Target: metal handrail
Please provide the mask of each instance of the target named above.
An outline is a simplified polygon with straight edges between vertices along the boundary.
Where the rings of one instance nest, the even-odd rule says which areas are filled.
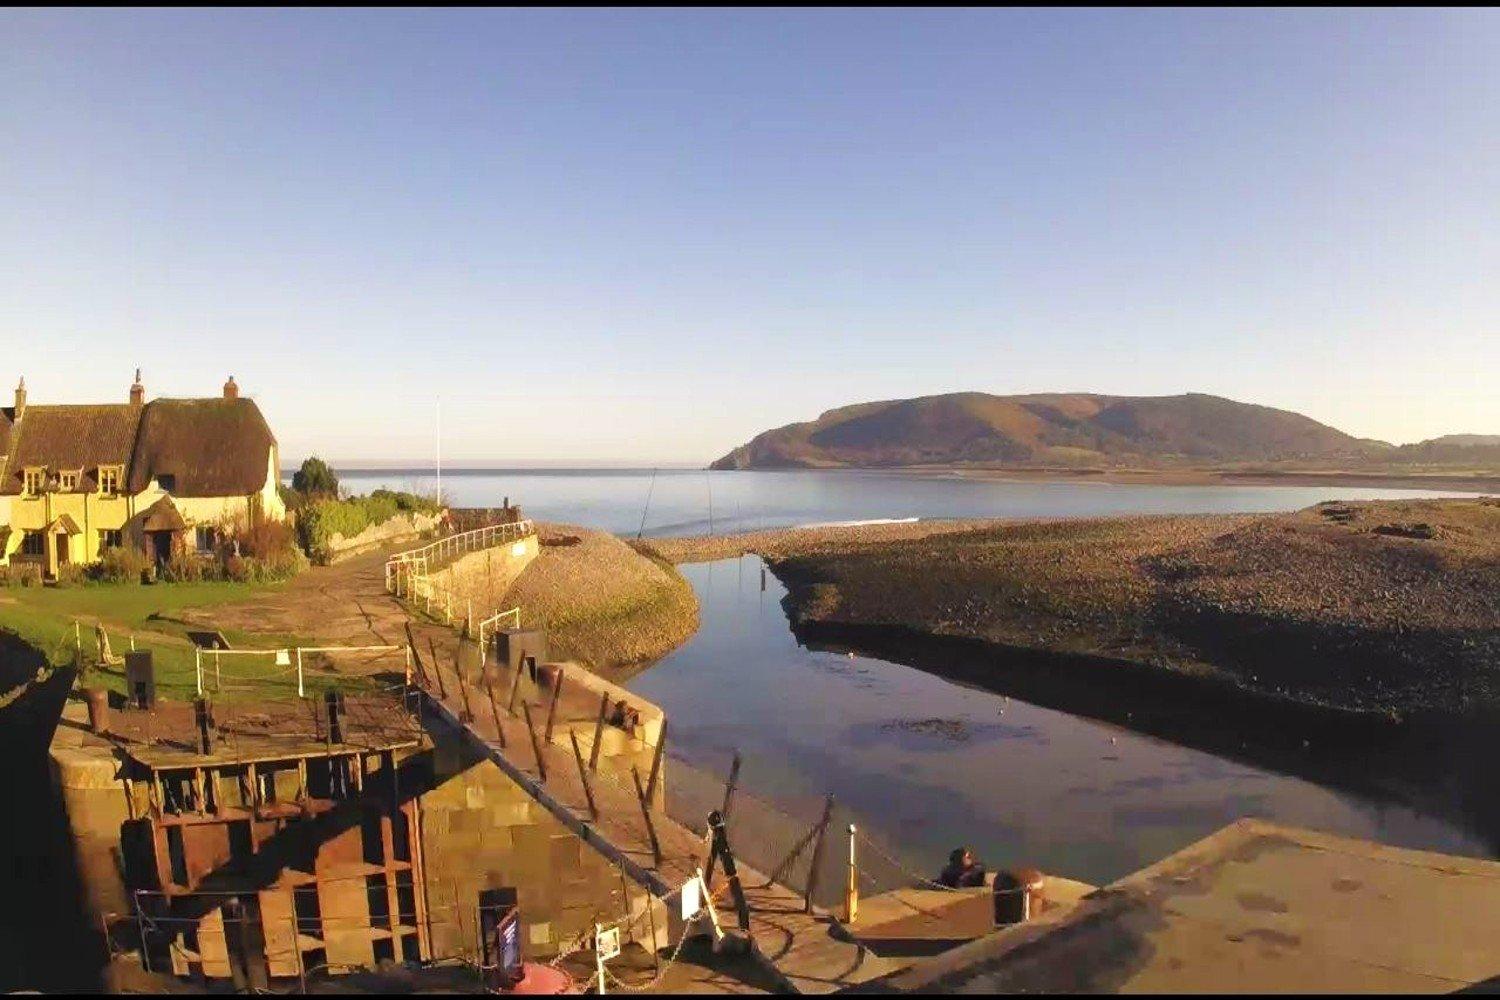
[[[530,519],[491,525],[446,536],[424,546],[395,554],[388,559],[385,566],[385,580],[387,593],[404,594],[403,577],[414,584],[417,577],[425,577],[430,573],[432,564],[442,562],[470,552],[525,538],[535,533],[535,525]]]

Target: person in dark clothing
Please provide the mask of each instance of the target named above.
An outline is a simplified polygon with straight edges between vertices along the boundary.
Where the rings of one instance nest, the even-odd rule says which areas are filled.
[[[979,887],[985,884],[986,869],[976,861],[971,851],[966,846],[955,849],[950,855],[948,864],[942,871],[938,880],[939,884],[952,888],[964,888]]]

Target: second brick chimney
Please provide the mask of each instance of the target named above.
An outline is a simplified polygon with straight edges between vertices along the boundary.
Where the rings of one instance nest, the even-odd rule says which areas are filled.
[[[141,376],[141,370],[137,367],[135,375],[135,380],[130,389],[129,397],[131,405],[136,406],[144,406],[145,392]]]
[[[232,375],[231,374],[223,387],[223,398],[228,399],[235,399],[239,397],[239,389]]]

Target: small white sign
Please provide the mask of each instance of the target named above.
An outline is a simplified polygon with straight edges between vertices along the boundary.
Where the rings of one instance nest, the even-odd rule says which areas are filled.
[[[596,949],[599,961],[605,961],[616,957],[621,953],[620,930],[618,926],[606,928],[599,928],[596,933]]]
[[[702,906],[700,888],[701,883],[698,876],[695,876],[683,885],[681,896],[681,920],[688,921],[697,916]]]

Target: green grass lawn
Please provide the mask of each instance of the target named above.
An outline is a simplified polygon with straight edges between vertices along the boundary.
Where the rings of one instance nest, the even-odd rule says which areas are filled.
[[[117,656],[130,649],[132,637],[136,648],[153,650],[158,690],[166,697],[191,698],[196,688],[194,649],[186,634],[192,627],[180,617],[182,611],[242,602],[285,584],[208,583],[98,584],[67,587],[0,587],[0,629],[14,632],[57,664],[73,661],[75,646],[75,622],[86,667],[98,658],[94,626],[101,623],[108,633],[113,651]],[[223,630],[232,648],[269,648],[316,644],[303,637]],[[240,674],[273,673],[277,670],[269,659],[234,657],[233,671]],[[123,667],[96,667],[92,674],[95,682],[116,691],[124,691]]]

